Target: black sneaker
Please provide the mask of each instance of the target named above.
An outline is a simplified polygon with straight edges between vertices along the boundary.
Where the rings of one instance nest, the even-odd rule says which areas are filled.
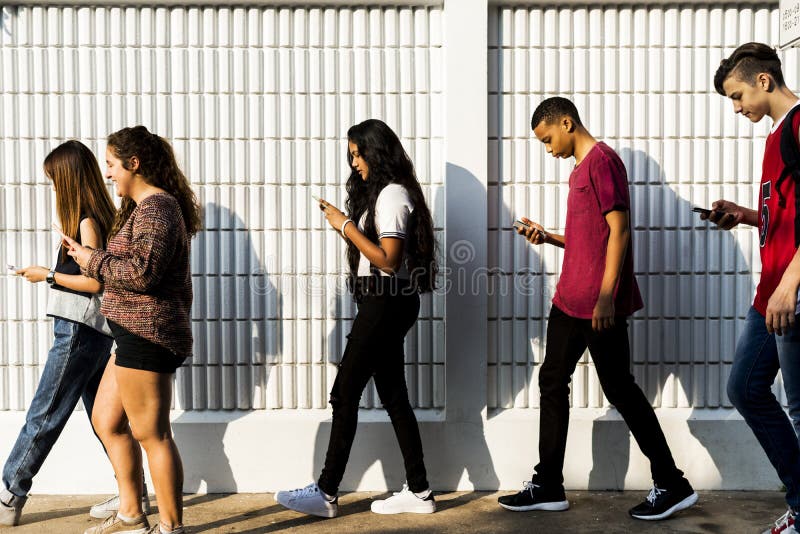
[[[526,480],[523,490],[515,494],[498,497],[498,502],[500,506],[508,510],[515,511],[532,511],[536,510],[551,511],[563,511],[569,509],[569,503],[566,499],[563,487],[555,489],[545,488]]]
[[[687,480],[686,482],[671,489],[661,489],[656,486],[652,489],[644,502],[629,510],[630,516],[637,519],[646,520],[661,520],[669,517],[676,512],[683,510],[692,506],[697,502],[698,496]]]

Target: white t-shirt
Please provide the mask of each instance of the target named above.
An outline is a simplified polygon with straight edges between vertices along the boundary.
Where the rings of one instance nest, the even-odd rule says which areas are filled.
[[[400,184],[393,183],[384,187],[379,194],[376,201],[375,214],[375,224],[379,239],[389,237],[405,239],[409,217],[415,208],[406,189]],[[361,253],[358,269],[358,276],[370,276],[370,261]],[[399,278],[409,279],[409,274],[406,266],[407,250],[404,246],[403,263],[395,275]],[[359,230],[364,231],[367,213],[365,211],[358,224]],[[379,270],[382,277],[391,275]]]

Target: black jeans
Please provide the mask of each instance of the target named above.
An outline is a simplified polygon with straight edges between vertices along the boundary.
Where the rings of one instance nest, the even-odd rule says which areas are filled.
[[[382,403],[389,415],[404,459],[407,481],[411,491],[422,492],[428,488],[421,441],[417,421],[409,401],[404,369],[404,337],[416,320],[420,304],[418,295],[413,293],[404,295],[364,296],[360,299],[358,310],[330,395],[333,414],[331,433],[324,466],[317,485],[328,495],[336,495],[348,460],[357,427],[359,403],[364,389],[370,377],[374,377],[376,388]]]
[[[572,318],[553,305],[549,318],[545,359],[540,371],[539,382],[541,401],[539,449],[540,461],[536,467],[533,482],[546,487],[560,487],[563,483],[563,468],[569,420],[569,382],[577,364],[587,345],[603,390],[610,403],[614,405],[624,419],[640,448],[650,461],[652,477],[659,488],[671,488],[683,482],[683,473],[676,466],[653,409],[642,391],[636,384],[630,370],[630,352],[626,317],[617,317],[611,329],[599,333],[592,331],[591,320]]]

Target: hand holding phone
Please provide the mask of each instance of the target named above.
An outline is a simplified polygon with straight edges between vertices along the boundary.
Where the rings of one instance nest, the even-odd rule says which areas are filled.
[[[314,195],[311,195],[312,199],[318,203],[320,210],[324,211],[325,210],[327,206],[327,202],[320,198]]]
[[[523,232],[522,236],[531,229],[530,225],[520,220],[516,220],[513,224],[514,228]],[[534,228],[534,235],[537,234],[541,235],[541,236],[544,241],[547,237],[547,232],[543,230],[538,228]]]

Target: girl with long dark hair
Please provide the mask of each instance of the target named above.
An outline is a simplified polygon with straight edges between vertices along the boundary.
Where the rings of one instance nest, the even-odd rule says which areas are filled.
[[[293,510],[323,517],[335,517],[338,512],[337,494],[355,436],[360,398],[369,379],[373,376],[380,399],[391,419],[404,460],[407,481],[402,490],[388,499],[372,502],[372,511],[380,514],[411,513],[431,513],[435,511],[435,501],[428,484],[418,424],[408,398],[404,369],[404,341],[406,334],[416,321],[420,304],[419,294],[433,291],[438,270],[435,258],[436,246],[431,215],[410,159],[397,136],[384,122],[372,119],[351,127],[348,132],[348,161],[352,169],[347,185],[346,215],[323,199],[320,204],[330,225],[346,239],[350,286],[359,308],[329,397],[334,413],[324,468],[318,481],[298,490],[277,492],[276,501]]]
[[[101,525],[88,529],[85,534],[102,534],[114,532],[182,534],[182,497],[183,473],[180,455],[172,437],[169,418],[174,372],[192,352],[190,317],[192,286],[189,259],[191,238],[200,228],[199,207],[188,180],[177,164],[171,145],[142,126],[124,129],[109,135],[106,153],[107,175],[117,185],[117,193],[123,200],[113,225],[107,251],[91,250],[65,236],[72,256],[86,274],[105,284],[106,292],[101,310],[108,320],[116,345],[100,384],[92,420],[112,462],[118,482],[120,499],[118,512]],[[140,504],[142,458],[140,445],[146,451],[161,521],[151,528]]]
[[[100,297],[104,288],[101,283],[80,273],[80,268],[63,247],[59,246],[54,267],[32,266],[16,269],[15,273],[32,283],[47,282],[50,287],[47,315],[53,318],[54,341],[26,417],[26,421],[3,468],[3,490],[0,494],[0,526],[17,526],[34,477],[46,459],[78,402],[82,398],[87,415],[91,418],[98,386],[113,344],[106,322],[100,311]],[[74,240],[87,247],[104,248],[112,226],[115,208],[103,180],[96,158],[89,148],[77,141],[72,140],[63,143],[50,152],[44,162],[44,173],[53,184],[57,216],[63,231]]]

